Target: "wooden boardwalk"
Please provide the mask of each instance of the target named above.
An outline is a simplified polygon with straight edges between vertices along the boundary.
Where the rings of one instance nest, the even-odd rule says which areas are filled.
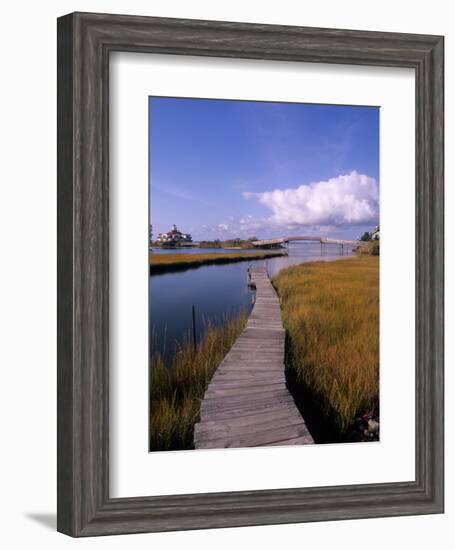
[[[194,442],[196,449],[282,445],[312,444],[313,440],[286,386],[284,370],[284,355],[285,331],[282,324],[279,300],[264,268],[251,269],[251,284],[256,287],[256,301],[246,326],[215,373],[208,387],[201,405],[200,422],[195,425]]]

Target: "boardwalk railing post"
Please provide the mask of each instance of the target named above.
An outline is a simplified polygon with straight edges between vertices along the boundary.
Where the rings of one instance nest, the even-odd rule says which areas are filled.
[[[195,306],[193,303],[192,308],[192,325],[193,343],[194,351],[196,351],[197,347],[196,328],[195,310]]]

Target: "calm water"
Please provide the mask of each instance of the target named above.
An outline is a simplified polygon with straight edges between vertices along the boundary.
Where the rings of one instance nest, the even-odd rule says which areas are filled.
[[[190,340],[192,332],[192,304],[196,307],[196,332],[198,341],[202,336],[206,323],[221,324],[224,319],[235,316],[242,311],[250,312],[252,307],[253,293],[248,287],[247,268],[254,266],[266,266],[270,275],[274,276],[282,269],[291,265],[318,260],[330,261],[341,257],[339,247],[335,245],[327,245],[325,255],[321,256],[321,248],[319,243],[305,243],[289,245],[289,255],[265,260],[251,261],[229,264],[204,266],[174,273],[154,274],[149,277],[149,310],[150,352],[159,351],[163,353],[167,364],[171,362],[176,346]],[[154,249],[153,253],[164,253],[175,252],[187,254],[206,252],[230,252],[222,249],[196,249],[169,250]],[[345,248],[344,255],[351,255],[350,251]]]

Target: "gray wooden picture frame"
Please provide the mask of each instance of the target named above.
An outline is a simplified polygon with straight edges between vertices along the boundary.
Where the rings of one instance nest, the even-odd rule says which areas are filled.
[[[74,13],[58,19],[58,530],[72,536],[84,536],[208,528],[437,513],[443,512],[443,239],[443,37],[435,36],[342,30],[98,14]],[[377,484],[129,498],[109,498],[109,331],[109,152],[108,90],[109,55],[113,50],[188,55],[414,68],[416,87],[416,335],[416,430],[415,481]]]

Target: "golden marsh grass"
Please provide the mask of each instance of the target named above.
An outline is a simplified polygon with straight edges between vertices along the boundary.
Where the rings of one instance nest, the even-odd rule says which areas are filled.
[[[379,410],[379,256],[363,256],[344,260],[303,264],[285,269],[273,280],[280,296],[283,320],[288,335],[290,359],[289,366],[298,385],[302,384],[320,403],[325,414],[337,424],[341,432],[345,432],[358,416],[367,412]]]
[[[281,250],[275,251],[218,253],[194,253],[183,254],[179,253],[159,254],[149,253],[150,272],[155,273],[200,266],[204,265],[230,263],[251,260],[258,260],[287,254],[287,251]]]

